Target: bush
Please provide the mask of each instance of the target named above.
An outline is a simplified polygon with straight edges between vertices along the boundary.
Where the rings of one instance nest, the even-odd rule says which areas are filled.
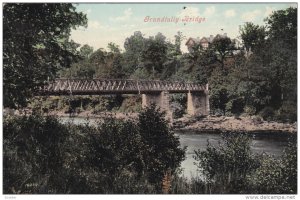
[[[124,193],[161,193],[161,186],[163,177],[166,171],[170,170],[174,172],[184,158],[184,150],[180,149],[179,141],[170,130],[163,114],[152,105],[140,113],[138,122],[124,121],[108,118],[101,122],[97,126],[66,124],[62,124],[54,117],[29,116],[9,118],[5,118],[3,126],[4,133],[3,147],[4,151],[3,158],[4,176],[3,189],[5,194],[16,193],[70,193],[75,194]]]
[[[251,183],[255,193],[264,194],[297,194],[297,144],[293,141],[285,150],[283,155],[280,159],[276,159],[269,156],[264,158],[260,167],[256,171],[256,173],[250,178],[249,176],[249,182]]]
[[[264,120],[269,121],[274,120],[275,112],[273,108],[271,107],[266,107],[262,109],[259,114]]]
[[[65,185],[62,184],[65,178],[64,163],[64,144],[68,135],[68,130],[66,126],[59,123],[57,119],[51,117],[31,116],[25,117],[9,118],[5,118],[3,124],[3,181],[4,193],[61,193],[65,192]]]
[[[246,176],[252,173],[259,165],[259,163],[255,155],[251,153],[250,146],[250,140],[249,136],[240,133],[236,134],[232,133],[223,133],[223,142],[219,143],[218,147],[211,146],[208,142],[208,145],[206,151],[200,151],[202,150],[195,151],[195,158],[198,169],[202,173],[204,177],[204,181],[208,187],[207,191],[212,191],[215,193],[235,193],[233,194],[247,192],[247,185]]]
[[[280,108],[276,114],[276,119],[280,121],[287,122],[293,122],[297,121],[297,105],[295,103],[291,102],[284,102],[282,106]]]
[[[252,106],[247,105],[247,106],[244,107],[244,111],[247,115],[251,115],[249,116],[255,115],[256,111],[256,108]]]
[[[147,164],[146,167],[150,183],[156,184],[156,188],[160,188],[161,181],[164,176],[165,172],[169,170],[173,173],[175,169],[179,167],[181,162],[185,159],[185,150],[181,149],[179,140],[170,129],[167,122],[165,118],[165,112],[160,112],[160,108],[156,108],[154,104],[143,110],[139,115],[138,124],[139,132],[141,135],[145,151],[143,153],[145,163]]]

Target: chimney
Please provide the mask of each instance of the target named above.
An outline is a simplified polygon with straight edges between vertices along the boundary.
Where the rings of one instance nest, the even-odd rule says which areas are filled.
[[[210,35],[209,42],[212,42],[214,37],[213,35]]]
[[[227,33],[224,33],[223,36],[226,37],[227,37]]]

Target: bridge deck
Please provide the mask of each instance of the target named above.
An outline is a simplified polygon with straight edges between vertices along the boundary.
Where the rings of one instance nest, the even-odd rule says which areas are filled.
[[[106,79],[57,79],[53,82],[52,82],[40,89],[40,94],[45,95],[65,95],[69,94],[76,95],[86,95],[109,94],[128,94],[151,93],[166,91],[173,93],[179,93],[203,91],[207,90],[207,86],[196,83],[180,82],[160,81],[138,80],[128,80]]]

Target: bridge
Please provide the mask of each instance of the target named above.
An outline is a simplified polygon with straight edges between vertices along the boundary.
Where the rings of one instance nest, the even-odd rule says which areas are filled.
[[[169,93],[187,93],[187,113],[191,115],[209,115],[208,85],[202,85],[198,83],[167,81],[145,80],[104,79],[103,79],[55,79],[55,81],[51,82],[38,90],[40,95],[90,95],[117,94],[142,94],[142,107],[146,107],[152,103],[155,103],[168,113],[170,114],[169,101]]]

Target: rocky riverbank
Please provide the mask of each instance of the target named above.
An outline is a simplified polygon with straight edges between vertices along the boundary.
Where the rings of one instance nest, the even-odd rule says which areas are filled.
[[[263,120],[259,117],[254,116],[250,117],[228,117],[222,116],[220,117],[212,116],[201,118],[191,118],[185,117],[178,119],[174,120],[173,124],[174,128],[178,130],[185,131],[191,130],[197,133],[206,132],[216,132],[233,131],[240,132],[257,133],[261,132],[262,133],[288,133],[296,135],[297,131],[297,123],[281,123],[272,121],[268,122]]]
[[[195,133],[220,132],[228,131],[260,133],[288,133],[296,135],[297,131],[297,123],[283,123],[272,121],[265,121],[260,118],[256,116],[242,117],[209,116],[200,118],[201,117],[195,117],[185,116],[178,119],[174,119],[172,124],[173,128],[179,131],[185,132],[186,131],[194,131]],[[95,114],[89,111],[85,111],[80,113],[75,114],[71,114],[65,113],[61,111],[53,111],[46,114],[49,115],[54,115],[60,117],[68,117],[91,118],[101,118],[111,116],[120,119],[137,119],[139,113],[132,112],[128,113],[114,112],[102,112]],[[9,112],[6,110],[4,110],[4,115],[10,114],[14,115],[18,115],[31,114],[29,110],[28,112],[20,111]]]

